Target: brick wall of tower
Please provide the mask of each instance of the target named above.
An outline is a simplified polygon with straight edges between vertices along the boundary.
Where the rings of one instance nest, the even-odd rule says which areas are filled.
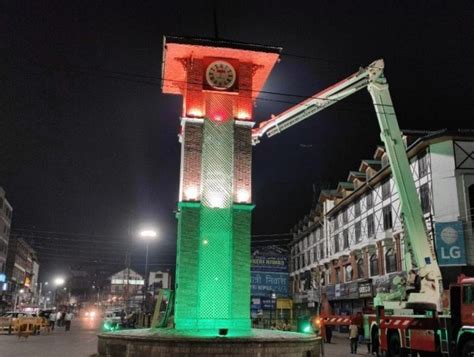
[[[184,102],[183,115],[189,117],[198,117],[202,116],[205,111],[204,104],[204,92],[202,91],[203,83],[203,71],[204,71],[202,59],[188,59],[186,62],[187,73],[187,77],[185,85],[186,87],[186,92],[184,96]]]
[[[250,235],[251,231],[251,215],[252,205],[234,205],[233,214],[233,269],[232,304],[232,318],[236,327],[245,329],[250,328],[250,281],[251,249]]]
[[[198,275],[199,262],[196,258],[198,253],[199,247],[200,213],[200,203],[183,203],[178,206],[180,210],[177,216],[178,220],[178,233],[175,290],[176,288],[175,309],[175,321],[177,329],[195,328],[197,324]]]
[[[251,203],[251,167],[252,155],[251,132],[251,128],[248,126],[241,126],[236,124],[234,131],[234,180],[233,184],[234,190],[234,202],[240,202]],[[239,194],[242,190],[248,194],[248,198],[243,201],[241,196],[239,200]]]
[[[240,63],[239,70],[239,94],[237,102],[235,109],[234,117],[241,119],[251,119],[253,115],[252,89],[253,67],[253,63]]]
[[[182,180],[181,186],[183,190],[181,199],[179,200],[184,201],[190,200],[186,195],[187,189],[191,187],[195,187],[198,195],[195,199],[200,200],[201,170],[202,144],[203,140],[203,123],[185,122],[183,129],[183,149],[181,180]]]

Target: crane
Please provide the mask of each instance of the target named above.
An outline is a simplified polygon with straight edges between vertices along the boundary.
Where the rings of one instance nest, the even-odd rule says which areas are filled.
[[[411,248],[415,262],[419,269],[419,275],[421,279],[421,288],[419,293],[411,293],[405,303],[406,307],[422,306],[441,311],[442,279],[441,272],[434,253],[430,245],[426,225],[406,152],[406,148],[398,124],[387,81],[384,75],[384,61],[380,58],[364,68],[360,68],[357,72],[278,115],[272,117],[268,120],[263,122],[252,131],[252,141],[254,145],[258,144],[263,135],[271,137],[293,126],[362,89],[367,88],[371,96],[380,128],[380,134],[388,156],[394,181],[399,195],[401,216],[406,236],[406,241]],[[374,301],[374,305],[379,306],[388,305],[393,296],[378,293]]]

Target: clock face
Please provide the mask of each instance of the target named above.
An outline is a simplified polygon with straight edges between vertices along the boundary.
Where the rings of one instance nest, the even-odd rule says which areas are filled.
[[[225,61],[220,60],[214,61],[207,67],[206,74],[206,79],[208,84],[213,88],[219,90],[225,90],[230,88],[234,85],[236,78],[236,72],[233,66],[229,63]]]

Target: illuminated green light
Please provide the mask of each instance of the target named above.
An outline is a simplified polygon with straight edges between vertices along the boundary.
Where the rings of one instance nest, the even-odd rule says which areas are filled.
[[[308,333],[312,331],[311,327],[308,323],[308,325],[304,327],[303,332]]]

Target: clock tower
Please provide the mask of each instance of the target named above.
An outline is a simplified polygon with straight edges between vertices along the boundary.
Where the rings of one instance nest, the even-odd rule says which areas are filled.
[[[216,330],[220,329],[247,330],[251,329],[250,312],[251,215],[253,208],[251,186],[251,162],[252,152],[251,133],[253,125],[253,103],[279,56],[281,48],[216,40],[175,37],[165,37],[162,87],[163,93],[183,95],[183,107],[180,125],[181,161],[178,212],[177,211],[178,229],[176,274],[175,323],[177,330]]]

